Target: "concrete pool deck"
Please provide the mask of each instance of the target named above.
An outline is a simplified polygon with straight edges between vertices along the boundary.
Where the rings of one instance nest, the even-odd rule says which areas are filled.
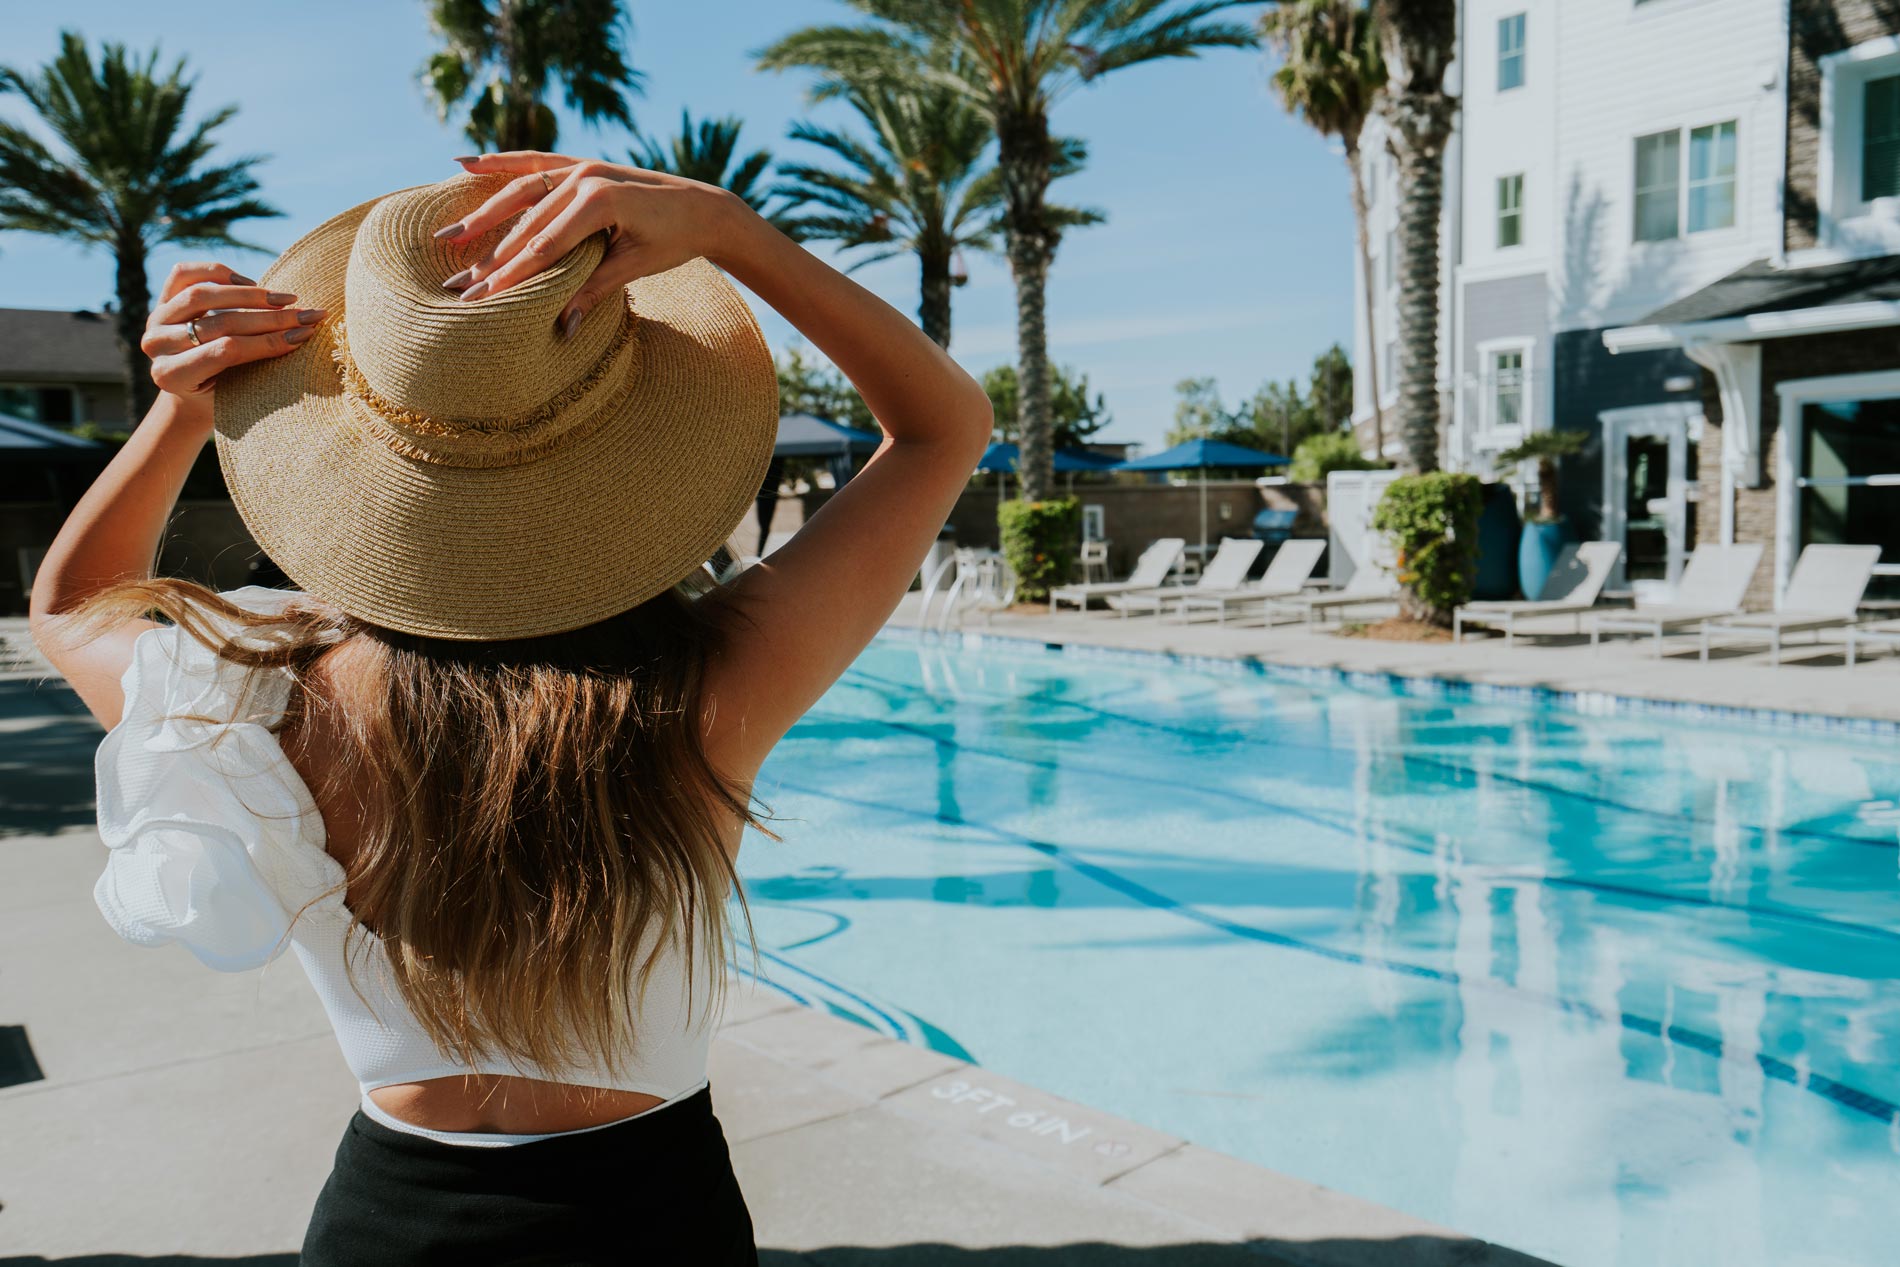
[[[92,827],[91,757],[101,732],[64,685],[45,682],[18,620],[0,626],[0,1079],[29,1078],[0,1088],[0,1265],[291,1264],[312,1202],[357,1095],[313,991],[287,957],[256,974],[212,974],[181,949],[137,950],[112,935],[90,898],[101,847]],[[980,1263],[1022,1267],[1178,1267],[1251,1263],[1312,1267],[1534,1267],[1537,1260],[1236,1160],[796,1004],[773,991],[742,987],[712,1050],[710,1083],[755,1220],[764,1264],[860,1267]]]
[[[1847,668],[1841,631],[1825,631],[1814,644],[1805,633],[1783,648],[1781,666],[1770,665],[1766,647],[1717,646],[1708,662],[1699,661],[1696,635],[1672,635],[1657,655],[1654,640],[1620,638],[1594,651],[1566,617],[1540,617],[1542,636],[1525,637],[1536,625],[1520,621],[1518,643],[1506,648],[1503,639],[1479,635],[1462,642],[1398,642],[1340,635],[1334,626],[1282,625],[1193,623],[1093,609],[1085,614],[1066,607],[1056,616],[1040,605],[968,620],[963,632],[1050,643],[1172,655],[1259,661],[1264,664],[1447,680],[1485,686],[1534,688],[1675,703],[1900,722],[1900,656],[1882,652]],[[915,629],[920,605],[916,592],[907,595],[891,624]],[[1366,608],[1368,618],[1379,619],[1379,608]]]

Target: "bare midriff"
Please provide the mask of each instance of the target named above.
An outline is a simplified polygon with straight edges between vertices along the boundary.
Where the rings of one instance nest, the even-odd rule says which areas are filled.
[[[538,1134],[576,1130],[632,1116],[665,1102],[661,1097],[644,1093],[578,1086],[515,1076],[469,1074],[380,1087],[367,1094],[378,1107],[404,1123],[430,1130],[479,1133]]]

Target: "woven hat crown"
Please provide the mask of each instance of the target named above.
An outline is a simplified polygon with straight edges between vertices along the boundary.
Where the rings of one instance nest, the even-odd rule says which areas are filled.
[[[334,353],[346,394],[365,423],[396,450],[411,459],[454,466],[500,466],[535,460],[602,412],[613,384],[628,382],[635,368],[634,315],[624,303],[602,302],[569,337],[559,331],[557,319],[605,254],[603,235],[592,235],[547,269],[491,298],[469,302],[443,286],[444,279],[486,257],[514,223],[512,219],[465,243],[435,240],[435,231],[470,214],[507,182],[499,177],[468,177],[393,194],[376,203],[357,229],[346,270],[344,313]]]
[[[768,470],[779,420],[777,378],[770,349],[746,300],[713,262],[699,257],[608,289],[565,338],[555,322],[606,254],[604,235],[596,234],[522,283],[469,303],[441,283],[486,256],[518,221],[506,221],[466,244],[434,239],[436,229],[464,218],[506,185],[505,177],[464,175],[379,196],[334,215],[288,247],[261,280],[331,314],[290,353],[234,367],[220,375],[213,403],[219,458],[234,502],[254,539],[302,589],[373,625],[430,637],[480,641],[536,637],[593,624],[648,600],[702,567],[749,511]]]

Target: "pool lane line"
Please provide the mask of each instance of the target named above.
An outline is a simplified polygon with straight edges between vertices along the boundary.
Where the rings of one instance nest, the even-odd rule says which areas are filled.
[[[1714,829],[1718,824],[1691,811],[1668,811],[1629,804],[1601,793],[1578,790],[1497,770],[1484,771],[1444,758],[1403,751],[1391,751],[1380,754],[1398,762],[1422,764],[1447,773],[1497,781],[1551,797],[1574,800],[1637,817],[1658,819],[1671,824],[1684,821]],[[1098,707],[1065,697],[1038,691],[1017,697],[989,691],[968,692],[1003,701],[1032,701],[1066,707],[1108,720],[1179,736],[1275,750],[1328,753],[1357,756],[1351,750],[1318,744],[1299,744],[1247,734],[1163,722]],[[1749,826],[1744,829],[1759,837],[1767,834],[1889,850],[1900,849],[1900,839],[1886,840],[1795,826],[1761,827]],[[852,667],[839,680],[841,684],[873,691],[851,679],[855,678],[934,701],[945,699],[921,687]]]
[[[1737,912],[1828,931],[1900,942],[1900,930],[1775,906],[1723,901],[1703,895],[1679,893],[1583,877],[1549,874],[1532,874],[1458,861],[1461,872],[1490,880],[1521,880],[1567,889],[1648,900],[1663,905],[1689,905],[1705,909]],[[814,709],[804,717],[897,731],[956,751],[1007,763],[1118,781],[1156,784],[1178,792],[1179,782],[1083,762],[1060,762],[972,744],[933,732],[921,723],[827,713]],[[1319,811],[1263,799],[1214,785],[1196,786],[1197,795],[1227,800],[1276,815],[1291,817],[1357,841],[1358,831]],[[1382,819],[1379,843],[1437,861],[1441,852],[1431,845],[1414,843],[1419,837],[1400,826]]]
[[[1494,684],[1428,673],[1408,674],[1392,670],[1350,669],[1337,665],[1300,665],[1275,661],[1253,653],[1232,655],[1188,653],[1042,638],[958,628],[957,653],[998,650],[1027,659],[1039,651],[1141,670],[1158,666],[1179,672],[1257,678],[1278,685],[1335,688],[1350,692],[1459,703],[1500,704],[1551,708],[1588,716],[1603,716],[1587,702],[1605,698],[1615,705],[1609,716],[1659,717],[1674,722],[1740,723],[1765,732],[1783,728],[1821,738],[1893,739],[1900,736],[1900,720],[1719,704],[1541,685]],[[927,630],[887,623],[878,639],[943,654],[951,650],[944,642],[929,643]]]
[[[1468,987],[1535,1002],[1601,1024],[1615,1023],[1630,1032],[1675,1043],[1723,1062],[1744,1063],[1744,1056],[1731,1056],[1722,1038],[1628,1012],[1610,1012],[1584,1001],[1527,990],[1487,978],[1469,978],[1455,971],[1332,947],[1226,919],[1187,904],[1071,852],[1068,848],[990,824],[936,811],[922,811],[782,782],[781,786],[796,793],[900,817],[968,828],[1034,851],[1149,908],[1172,914],[1239,939],[1267,944],[1358,967],[1367,967],[1457,987]],[[1755,1051],[1746,1056],[1766,1077],[1823,1098],[1843,1108],[1891,1126],[1900,1120],[1900,1105],[1817,1072],[1804,1071],[1765,1052]]]

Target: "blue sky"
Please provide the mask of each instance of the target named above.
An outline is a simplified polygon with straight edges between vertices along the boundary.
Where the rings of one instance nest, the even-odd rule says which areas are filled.
[[[1350,345],[1352,225],[1342,159],[1271,96],[1265,54],[1219,49],[1198,59],[1125,69],[1062,100],[1053,116],[1059,133],[1084,137],[1092,150],[1087,171],[1057,186],[1061,200],[1106,211],[1108,224],[1070,234],[1056,258],[1047,296],[1051,353],[1104,393],[1115,423],[1101,438],[1158,445],[1171,420],[1176,380],[1214,375],[1230,405],[1268,378],[1304,377],[1314,356],[1335,340]],[[414,79],[432,43],[420,0],[352,0],[307,4],[152,5],[148,0],[84,0],[58,5],[8,4],[4,59],[18,67],[41,64],[55,52],[60,28],[184,56],[201,78],[193,102],[198,112],[233,102],[241,111],[222,131],[222,153],[271,155],[258,170],[264,197],[288,215],[251,224],[247,237],[277,251],[333,213],[389,190],[453,173],[448,157],[468,151],[457,122],[439,122]],[[743,117],[742,145],[789,157],[811,148],[784,139],[789,122],[803,116],[842,126],[855,117],[842,107],[805,105],[806,76],[754,72],[751,52],[805,23],[853,19],[837,0],[632,0],[632,61],[648,78],[633,113],[644,131],[671,136],[682,110]],[[0,233],[0,307],[97,307],[111,296],[111,260],[38,235]],[[969,284],[955,292],[952,353],[973,373],[1014,359],[1013,289],[1002,260],[974,256]],[[917,310],[915,266],[896,259],[862,268],[852,276],[907,314]],[[627,141],[616,129],[594,131],[563,117],[562,149],[624,160]],[[797,331],[754,299],[769,342],[783,350]],[[238,252],[229,262],[254,274],[268,257]],[[0,98],[0,116],[23,119],[19,98]],[[162,251],[152,263],[155,282],[180,253]],[[812,249],[843,266],[823,243]]]

